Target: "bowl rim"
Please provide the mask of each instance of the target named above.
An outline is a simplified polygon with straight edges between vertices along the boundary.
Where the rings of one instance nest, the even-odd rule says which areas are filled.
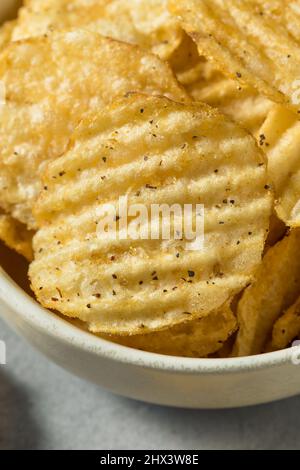
[[[4,270],[0,267],[0,303],[18,318],[40,332],[62,342],[90,354],[130,365],[171,372],[195,374],[241,373],[283,365],[288,363],[292,364],[293,356],[295,349],[299,350],[299,346],[275,352],[239,358],[202,358],[188,358],[164,355],[139,350],[120,345],[98,337],[77,327],[67,320],[44,308],[12,280]],[[12,316],[8,323],[15,324]]]

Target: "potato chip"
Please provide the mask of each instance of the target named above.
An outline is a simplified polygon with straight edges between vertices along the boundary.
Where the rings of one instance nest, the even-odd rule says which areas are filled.
[[[284,239],[268,250],[257,272],[254,283],[246,289],[239,303],[237,313],[238,313],[239,329],[233,355],[242,356],[246,356],[261,353],[266,343],[272,332],[273,326],[283,311],[295,302],[299,295],[300,287],[300,259],[299,255],[300,243],[300,230],[294,230]]]
[[[271,347],[275,350],[283,349],[287,347],[291,344],[293,340],[297,338],[300,333],[300,297],[279,319],[278,319],[273,328]]]
[[[259,132],[259,141],[260,145],[264,150],[268,158],[268,169],[269,175],[274,187],[276,202],[276,211],[280,219],[284,221],[290,227],[300,227],[300,154],[299,150],[300,146],[300,122],[292,112],[277,104],[270,112],[267,118]]]
[[[226,305],[218,311],[212,313],[208,316],[201,319],[192,321],[171,327],[172,328],[159,332],[151,333],[143,335],[136,335],[124,337],[120,336],[104,336],[104,338],[110,340],[128,347],[155,353],[175,356],[188,357],[206,357],[210,354],[215,353],[221,349],[228,339],[237,330],[237,321],[229,306]]]
[[[81,123],[73,138],[73,142],[66,155],[50,163],[44,183],[45,188],[34,211],[41,228],[34,241],[36,259],[29,270],[33,289],[42,305],[88,322],[91,331],[122,335],[159,330],[206,315],[222,305],[250,281],[252,272],[260,262],[273,201],[266,182],[266,170],[264,157],[251,136],[215,110],[203,104],[179,104],[164,98],[130,94],[125,100]],[[121,226],[116,227],[117,237],[105,237],[99,231],[99,209],[108,203],[117,209],[119,198],[126,196],[129,207],[136,204],[146,207],[148,214],[153,204],[180,204],[205,204],[205,247],[194,251],[186,247],[186,240],[150,239],[124,237]],[[121,217],[118,210],[113,220],[118,222]]]
[[[23,256],[30,261],[33,259],[32,241],[33,233],[27,230],[26,226],[14,219],[10,216],[1,212],[0,209],[0,238],[7,246]]]
[[[227,79],[214,69],[212,74],[212,67],[204,58],[200,58],[196,44],[185,34],[179,28],[175,20],[168,15],[165,1],[150,0],[111,0],[88,2],[81,0],[64,1],[58,0],[47,0],[43,2],[29,2],[29,7],[21,11],[17,27],[14,34],[15,39],[44,33],[50,30],[59,28],[82,27],[88,28],[114,38],[136,43],[157,53],[164,59],[168,59],[180,83],[188,86],[187,90],[194,99],[216,106],[223,112],[233,118],[254,133],[259,129],[265,118],[271,103],[267,99],[259,97],[255,91],[249,88],[241,87],[238,82]],[[218,79],[210,83],[208,75]],[[157,47],[156,43],[161,35],[160,42]]]
[[[29,2],[20,12],[17,26],[14,33],[14,40],[40,35],[52,30],[73,29],[79,28],[93,31],[112,38],[141,46],[160,56],[164,60],[168,60],[181,43],[183,32],[176,19],[169,14],[167,7],[167,0],[46,0]]]
[[[216,353],[209,354],[208,358],[217,358],[222,359],[227,358],[232,356],[232,352],[234,343],[235,342],[236,332],[233,332],[229,338],[223,343],[222,347],[215,352]]]
[[[243,86],[235,80],[230,79],[215,70],[208,62],[206,68],[207,72],[203,76],[186,87],[187,90],[194,100],[201,101],[215,107],[247,129],[251,133],[255,135],[259,130],[265,121],[270,111],[274,106],[273,102],[259,95],[256,90],[248,86]]]
[[[299,25],[300,15],[299,2],[282,0],[278,9],[272,9],[273,1],[251,0],[170,0],[170,10],[180,16],[184,28],[193,38],[197,43],[200,54],[206,57],[228,76],[257,89],[259,93],[279,103],[287,103],[295,112],[300,112],[300,85],[299,81],[300,73],[299,53],[300,41]]]
[[[11,40],[12,33],[15,26],[15,21],[9,21],[2,25],[0,29],[0,51],[6,47],[9,43]]]
[[[216,107],[222,112],[243,126],[252,134],[256,135],[267,117],[270,111],[274,106],[273,102],[262,96],[253,88],[246,85],[242,85],[236,80],[231,79],[227,77],[219,71],[209,62],[204,57],[200,57],[195,43],[186,35],[179,48],[175,52],[170,60],[170,64],[176,75],[180,83],[182,83],[189,94],[196,101],[205,102],[211,106]]]
[[[266,242],[266,250],[270,247],[274,245],[283,238],[286,234],[288,230],[288,229],[284,222],[278,218],[277,214],[274,211],[273,213],[270,220],[270,227],[268,236]]]
[[[207,78],[207,67],[209,66],[211,71],[212,67],[207,61],[204,57],[200,57],[196,44],[192,40],[186,33],[183,33],[183,37],[182,41],[180,45],[174,52],[172,56],[169,60],[169,62],[173,70],[176,75],[179,82],[185,86],[188,86],[200,81],[202,79]]]
[[[64,153],[73,129],[86,113],[101,109],[102,105],[127,92],[141,90],[147,93],[164,94],[178,101],[188,100],[186,93],[181,89],[167,64],[162,62],[155,56],[142,50],[135,46],[115,41],[87,31],[71,32],[54,34],[50,37],[36,38],[14,43],[7,47],[0,58],[0,88],[4,93],[0,110],[0,135],[1,139],[0,160],[0,199],[3,209],[31,228],[35,227],[35,222],[31,211],[33,202],[41,188],[40,177],[48,161]]]
[[[282,23],[283,25],[296,40],[300,40],[300,21],[299,0],[256,0],[258,8],[260,9],[261,13],[270,15],[275,20]]]

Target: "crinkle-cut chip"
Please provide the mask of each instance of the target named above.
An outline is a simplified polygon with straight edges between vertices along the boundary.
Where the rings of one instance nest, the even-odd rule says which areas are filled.
[[[287,347],[299,336],[300,332],[300,297],[279,319],[278,319],[273,328],[271,345],[271,349],[274,350],[283,349]]]
[[[11,40],[12,33],[15,26],[16,21],[9,21],[0,27],[0,51],[6,47],[9,43]]]
[[[277,104],[270,112],[265,122],[259,132],[258,140],[260,145],[264,150],[268,158],[268,170],[270,178],[273,184],[276,200],[276,211],[280,219],[284,221],[290,227],[300,227],[300,126],[300,122],[292,112]]]
[[[15,40],[44,34],[49,31],[67,29],[74,29],[78,28],[90,30],[112,38],[141,46],[160,56],[164,60],[168,60],[180,44],[183,36],[183,32],[176,18],[168,12],[167,0],[45,0],[29,2],[20,12],[18,22],[13,36]]]
[[[247,84],[257,89],[259,93],[279,103],[286,103],[296,112],[300,111],[299,84],[300,71],[299,52],[300,44],[299,31],[289,23],[291,17],[294,17],[293,24],[299,24],[300,12],[299,1],[281,1],[282,7],[275,15],[266,8],[262,9],[264,2],[255,0],[169,0],[170,8],[173,13],[180,16],[184,29],[191,35],[198,45],[199,53],[213,62],[218,68],[230,77],[238,80],[243,84]]]
[[[0,89],[5,91],[0,108],[0,198],[2,207],[16,218],[31,228],[36,225],[31,211],[33,202],[41,188],[40,177],[48,161],[63,154],[67,147],[71,133],[86,113],[101,109],[104,104],[110,103],[117,97],[131,91],[141,91],[151,94],[165,95],[177,101],[189,100],[187,95],[177,82],[169,66],[154,55],[146,52],[135,46],[105,38],[95,33],[82,31],[52,34],[51,37],[34,38],[9,45],[0,57]]]
[[[252,134],[256,135],[266,119],[270,111],[275,106],[272,101],[262,96],[253,88],[246,85],[242,85],[236,80],[231,79],[227,77],[219,71],[209,62],[204,57],[200,57],[195,43],[189,38],[184,40],[178,50],[174,53],[170,64],[178,79],[184,86],[189,95],[196,101],[205,102],[211,106],[216,107],[223,113],[243,126]]]
[[[263,124],[274,104],[273,102],[262,96],[253,88],[249,86],[242,85],[236,80],[228,78],[220,72],[209,62],[204,57],[200,57],[195,43],[187,36],[178,49],[173,55],[170,64],[179,82],[183,85],[190,96],[196,101],[203,102],[215,107],[247,129],[252,135],[256,135]]]
[[[207,73],[197,80],[186,86],[186,90],[194,100],[204,102],[218,109],[244,127],[251,133],[255,135],[263,124],[274,104],[273,102],[264,97],[259,95],[256,90],[248,86],[243,86],[235,80],[227,78],[223,74],[219,73],[208,62],[206,66]],[[209,75],[209,68],[211,71]]]
[[[237,313],[238,313],[239,329],[234,349],[234,355],[239,356],[246,356],[261,353],[266,343],[271,335],[273,326],[283,311],[288,308],[295,302],[299,295],[300,285],[300,258],[299,254],[300,246],[300,231],[295,229],[285,238],[267,251],[262,263],[257,272],[255,280],[251,286],[246,289],[239,303]]]
[[[259,10],[264,14],[270,15],[275,20],[283,25],[294,39],[300,40],[300,7],[299,0],[256,0]]]
[[[32,240],[33,236],[33,232],[29,231],[26,226],[14,219],[10,216],[1,212],[0,209],[0,239],[10,248],[14,250],[18,253],[22,255],[29,261],[33,260]]]
[[[104,336],[104,338],[128,347],[160,354],[184,357],[193,357],[197,358],[206,357],[210,354],[215,353],[221,349],[228,339],[237,329],[237,321],[229,306],[227,304],[219,310],[210,314],[206,317],[179,325],[174,326],[169,329],[157,332],[142,335],[124,336]]]
[[[34,239],[35,259],[30,269],[30,277],[34,291],[42,305],[88,322],[92,331],[123,335],[161,329],[206,315],[218,308],[247,284],[261,259],[272,203],[272,197],[266,184],[266,169],[264,156],[258,148],[254,139],[245,131],[221,114],[204,104],[179,104],[163,98],[140,95],[130,95],[125,99],[81,124],[73,136],[73,142],[66,154],[49,165],[43,190],[35,209],[35,215],[41,228]],[[129,208],[134,204],[144,204],[148,214],[153,204],[195,204],[205,204],[205,234],[204,249],[190,250],[185,240],[147,239],[125,237],[119,224],[121,215],[117,209],[114,219],[117,223],[117,237],[104,237],[99,230],[99,209],[108,202],[118,209],[119,198],[126,196]]]

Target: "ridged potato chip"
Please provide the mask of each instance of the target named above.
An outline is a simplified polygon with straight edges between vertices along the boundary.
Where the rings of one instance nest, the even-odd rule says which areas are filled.
[[[163,98],[129,94],[126,99],[91,118],[82,122],[73,137],[73,142],[65,155],[50,164],[44,182],[44,189],[35,208],[35,213],[40,229],[34,240],[35,260],[29,269],[32,286],[39,301],[46,307],[55,309],[66,315],[79,318],[88,323],[91,331],[122,335],[159,330],[206,315],[217,309],[249,282],[253,271],[260,262],[269,223],[272,199],[267,183],[264,157],[251,136],[215,110],[203,104],[179,104]],[[103,204],[110,203],[116,208],[120,197],[128,197],[128,205],[141,204],[149,211],[153,204],[204,204],[205,216],[205,244],[203,250],[193,251],[186,248],[186,240],[136,239],[120,236],[113,239],[99,235],[98,212]]]
[[[181,43],[183,32],[177,20],[169,14],[167,7],[167,0],[44,0],[40,1],[29,1],[19,13],[18,23],[13,36],[15,40],[41,35],[50,31],[66,29],[86,29],[116,39],[141,46],[160,56],[164,60],[168,60]]]
[[[278,319],[273,328],[271,347],[271,349],[276,350],[283,349],[287,347],[299,336],[300,332],[300,297],[298,300]]]
[[[47,0],[42,2],[28,2],[28,6],[21,11],[19,16],[18,25],[14,33],[14,39],[42,34],[50,30],[56,29],[80,27],[89,29],[114,38],[138,44],[155,52],[163,59],[168,59],[180,83],[187,85],[187,90],[194,99],[215,106],[254,133],[262,124],[266,116],[271,103],[266,99],[260,97],[251,87],[241,87],[238,82],[226,78],[215,70],[204,58],[200,58],[196,44],[181,30],[176,19],[167,13],[166,1],[156,0],[104,0],[100,1],[72,0]]]
[[[39,1],[31,0],[20,10],[17,25],[14,32],[13,38],[17,40],[28,37],[41,35],[46,32],[61,29],[73,29],[78,28],[87,29],[115,39],[138,45],[159,55],[161,59],[169,61],[180,82],[184,83],[199,74],[199,55],[197,47],[188,35],[183,31],[176,18],[169,13],[167,7],[167,0],[53,0]]]
[[[0,108],[0,136],[1,140],[0,159],[0,205],[15,218],[34,229],[35,223],[31,209],[34,201],[41,188],[40,177],[48,161],[64,153],[67,147],[72,131],[86,113],[101,109],[103,105],[111,102],[117,97],[131,91],[140,91],[165,95],[179,101],[189,100],[186,94],[178,84],[167,64],[160,61],[157,57],[134,46],[105,38],[95,33],[83,31],[52,34],[50,37],[35,38],[10,44],[0,56],[0,88],[4,94]]]
[[[300,258],[299,254],[300,246],[300,230],[293,230],[288,236],[267,251],[262,263],[257,272],[255,280],[251,286],[246,289],[239,303],[237,312],[239,324],[239,330],[234,349],[234,355],[239,356],[246,356],[261,353],[271,335],[273,326],[284,310],[288,308],[295,302],[299,295],[300,287]]]
[[[300,122],[293,112],[277,104],[270,112],[259,132],[259,139],[260,145],[264,150],[268,158],[268,172],[273,185],[276,199],[275,204],[275,208],[279,218],[285,222],[289,227],[300,227],[300,126]]]
[[[248,86],[243,86],[235,80],[227,78],[222,74],[218,72],[212,67],[210,63],[206,63],[206,71],[200,79],[197,79],[186,87],[187,91],[194,100],[204,102],[218,109],[225,114],[247,129],[251,134],[255,136],[265,121],[270,111],[274,106],[273,102],[262,96],[254,89]]]
[[[176,75],[180,83],[182,83],[189,94],[195,101],[205,102],[211,106],[216,107],[222,112],[243,126],[252,134],[256,135],[263,124],[274,104],[272,101],[259,94],[253,87],[246,85],[242,85],[236,80],[228,78],[222,73],[211,63],[202,56],[200,56],[196,45],[189,36],[185,35],[180,47],[176,50],[171,59],[170,64]]]
[[[172,56],[169,60],[169,62],[179,82],[186,87],[188,87],[195,83],[199,83],[200,80],[208,78],[207,67],[210,67],[209,74],[212,67],[204,57],[200,57],[197,47],[193,40],[185,33],[183,33],[183,38],[181,44],[174,52]]]
[[[279,103],[285,103],[296,112],[300,112],[300,66],[299,59],[300,38],[299,27],[300,17],[299,0],[281,0],[274,9],[274,0],[269,1],[255,0],[170,0],[169,4],[172,12],[181,17],[183,27],[193,38],[197,43],[200,54],[205,56],[215,64],[217,68],[230,77],[238,80],[243,84],[247,84],[257,89],[259,93]]]
[[[0,209],[0,239],[10,248],[14,250],[18,253],[22,255],[29,261],[33,260],[32,240],[33,236],[33,232],[29,231],[25,225],[21,223],[14,219],[10,216],[1,212]]]
[[[170,329],[159,332],[151,333],[144,335],[136,335],[124,337],[112,336],[108,336],[103,338],[110,340],[128,347],[155,353],[175,356],[188,357],[206,357],[211,354],[215,353],[221,349],[228,339],[237,330],[237,321],[229,306],[227,305],[215,312],[212,312],[209,316],[183,324],[174,326]]]
[[[32,260],[33,253],[32,252],[32,234],[27,230],[25,226],[10,216],[6,214],[0,209],[0,239],[10,248],[15,250],[24,256],[29,260]],[[9,21],[0,27],[0,53],[10,42],[12,33],[15,26],[15,21]],[[0,90],[0,100],[3,100],[3,90]]]

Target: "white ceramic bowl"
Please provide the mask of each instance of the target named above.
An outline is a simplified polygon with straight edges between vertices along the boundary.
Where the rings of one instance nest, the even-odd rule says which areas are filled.
[[[224,408],[258,404],[292,396],[300,392],[300,367],[292,364],[297,352],[294,348],[288,350],[257,356],[238,359],[190,359],[165,356],[133,350],[101,339],[83,331],[43,308],[23,291],[4,271],[0,268],[0,314],[6,322],[40,351],[56,363],[75,374],[102,386],[118,394],[145,401],[165,405],[196,408]],[[18,0],[0,0],[0,22],[6,15],[11,13]],[[0,262],[4,254],[0,247]]]
[[[198,408],[227,408],[264,403],[298,394],[300,390],[300,367],[292,364],[299,347],[268,354],[244,358],[220,359],[191,359],[166,356],[143,352],[118,345],[96,337],[74,326],[67,321],[44,309],[21,289],[4,271],[0,269],[0,314],[7,323],[41,352],[59,365],[77,375],[102,386],[118,394],[145,401],[170,406]]]

